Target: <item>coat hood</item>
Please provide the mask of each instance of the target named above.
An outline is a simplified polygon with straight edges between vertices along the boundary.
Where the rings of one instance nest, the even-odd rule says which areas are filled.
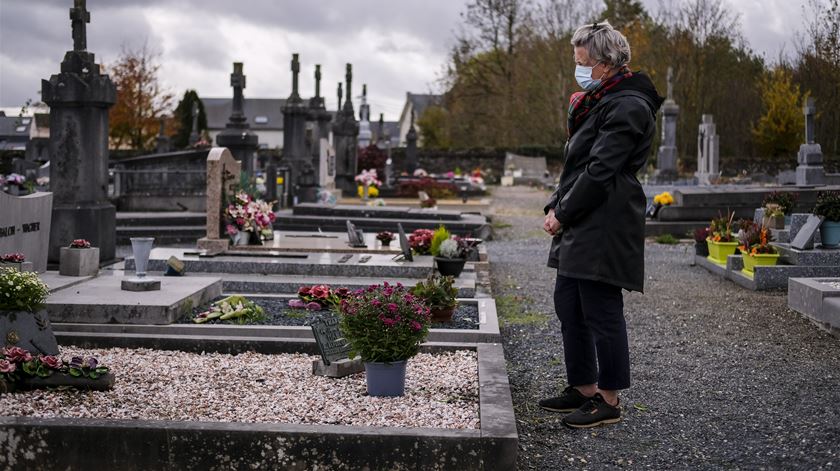
[[[614,88],[610,90],[610,94],[625,91],[633,91],[643,94],[653,114],[655,115],[664,101],[664,97],[659,95],[654,85],[648,76],[642,72],[633,72],[633,75],[619,82]]]

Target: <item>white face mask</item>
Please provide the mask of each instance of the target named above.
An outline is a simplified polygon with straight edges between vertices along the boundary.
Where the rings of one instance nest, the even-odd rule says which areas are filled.
[[[575,76],[576,80],[580,87],[584,89],[589,91],[595,89],[601,83],[601,79],[592,79],[592,71],[595,66],[588,66],[576,65],[575,72]]]

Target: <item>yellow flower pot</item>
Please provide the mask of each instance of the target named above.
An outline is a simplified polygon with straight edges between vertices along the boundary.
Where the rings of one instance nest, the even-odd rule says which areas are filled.
[[[734,255],[739,245],[739,242],[715,242],[710,238],[706,238],[709,251],[709,255],[707,259],[719,265],[726,265],[727,257],[730,255]]]
[[[772,254],[759,254],[751,255],[742,250],[741,252],[744,266],[741,272],[750,277],[754,277],[754,266],[775,266],[781,254],[776,253]]]

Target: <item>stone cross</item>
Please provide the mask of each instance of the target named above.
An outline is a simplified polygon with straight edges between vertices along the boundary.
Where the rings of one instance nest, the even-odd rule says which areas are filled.
[[[72,35],[74,43],[74,51],[86,51],[86,23],[90,23],[90,13],[86,9],[86,0],[74,0],[74,8],[70,8],[70,15],[72,30]]]
[[[196,100],[192,105],[191,113],[192,117],[192,129],[189,138],[189,145],[195,145],[199,139],[198,126],[199,106]]]
[[[378,125],[378,129],[377,144],[381,142],[384,143],[385,138],[384,131],[384,113],[380,113],[380,115]]]
[[[292,94],[291,99],[299,98],[298,85],[299,74],[300,70],[299,55],[298,53],[294,53],[292,58],[291,69],[293,77]]]
[[[338,104],[337,108],[339,111],[342,107],[342,98],[343,94],[342,89],[342,82],[341,84],[339,81],[337,90]]]
[[[233,88],[234,93],[233,97],[232,112],[230,119],[231,122],[243,122],[247,119],[244,116],[244,103],[243,90],[246,86],[246,77],[243,73],[243,63],[239,62],[233,62],[234,70],[230,77],[230,83]]]
[[[804,107],[805,123],[805,140],[806,144],[815,144],[815,130],[814,117],[816,112],[815,101],[813,97],[808,97],[808,98]]]
[[[321,72],[321,68],[320,64],[316,64],[315,69],[315,96],[316,98],[320,98],[320,90]]]
[[[347,98],[344,104],[345,108],[352,110],[352,103],[351,99],[352,95],[352,64],[348,63],[346,65],[346,94]]]
[[[670,65],[667,70],[667,97],[665,97],[669,100],[673,100],[673,69]]]

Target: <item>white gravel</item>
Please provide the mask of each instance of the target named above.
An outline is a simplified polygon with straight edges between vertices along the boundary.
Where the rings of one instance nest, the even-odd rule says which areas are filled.
[[[201,354],[145,349],[85,349],[62,346],[61,357],[95,356],[116,375],[116,385],[111,392],[52,391],[42,390],[7,394],[0,398],[0,416],[17,416],[239,422],[269,422],[295,424],[319,424],[479,429],[479,406],[477,358],[475,351],[460,351],[442,354],[420,354],[408,361],[405,396],[397,398],[367,397],[364,373],[338,379],[314,376],[311,372],[313,356],[298,354],[259,354],[251,352],[237,355],[210,353]]]

